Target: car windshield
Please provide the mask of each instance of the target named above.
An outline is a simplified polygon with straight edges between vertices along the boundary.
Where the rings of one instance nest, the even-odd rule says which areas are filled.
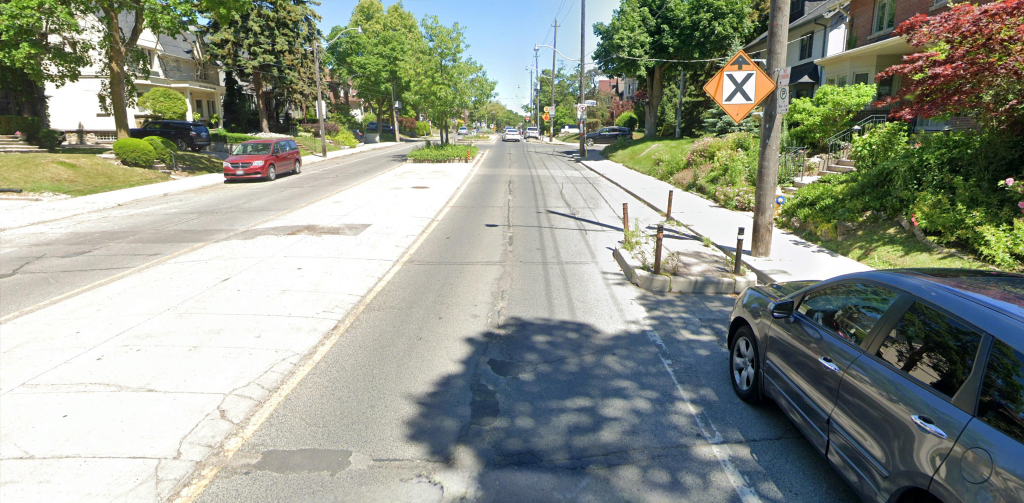
[[[262,142],[264,143],[241,143],[234,151],[233,155],[258,155],[269,154],[271,151],[271,143]]]
[[[529,127],[528,126],[527,131],[536,131],[539,129],[536,127]]]
[[[207,127],[202,125],[192,125],[192,130],[197,133],[208,133],[209,131]]]

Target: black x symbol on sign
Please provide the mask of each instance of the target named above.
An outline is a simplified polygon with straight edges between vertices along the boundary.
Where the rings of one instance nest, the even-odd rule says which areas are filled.
[[[741,81],[737,82],[737,81],[730,72],[726,72],[725,75],[731,82],[735,86],[733,91],[724,101],[728,102],[734,100],[732,99],[739,93],[745,101],[753,101],[751,97],[744,91],[743,87],[754,75],[754,73],[747,74]]]

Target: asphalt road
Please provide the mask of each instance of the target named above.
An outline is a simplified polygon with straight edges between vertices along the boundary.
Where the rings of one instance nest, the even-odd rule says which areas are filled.
[[[273,182],[250,181],[219,185],[171,195],[141,200],[118,207],[77,216],[52,223],[5,231],[0,236],[0,318],[28,309],[50,300],[205,244],[228,238],[277,215],[290,212],[360,183],[399,165],[416,143],[405,146],[356,154],[305,166],[301,175],[283,175]]]
[[[856,501],[846,486],[773,405],[750,407],[737,400],[730,388],[724,339],[733,296],[653,296],[627,284],[610,255],[621,234],[618,210],[629,201],[632,216],[653,221],[653,214],[627,195],[571,160],[572,147],[497,143],[445,217],[322,360],[286,398],[203,492],[199,501],[638,501],[781,502]],[[263,197],[230,207],[225,200],[203,208],[258,207],[268,212],[285,209],[285,201],[268,190]],[[179,224],[163,227],[152,236],[174,236]],[[141,211],[132,228],[146,228],[147,213]],[[303,180],[295,193],[316,190]]]

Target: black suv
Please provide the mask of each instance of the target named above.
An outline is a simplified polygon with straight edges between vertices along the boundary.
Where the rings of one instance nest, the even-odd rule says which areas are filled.
[[[162,120],[148,122],[142,128],[130,129],[130,138],[143,138],[151,136],[163,137],[175,143],[179,150],[191,149],[196,152],[211,144],[210,132],[206,126],[201,123],[197,122]]]

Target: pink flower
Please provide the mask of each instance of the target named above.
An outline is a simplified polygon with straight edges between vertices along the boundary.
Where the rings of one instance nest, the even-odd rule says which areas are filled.
[[[1024,209],[1024,201],[1020,201],[1018,204],[1018,207]]]
[[[1008,186],[1010,186],[1014,185],[1015,181],[1012,177],[1011,178],[1007,178],[1004,183]]]
[[[916,219],[916,215],[912,215],[911,220],[914,226],[918,226],[918,223]]]

